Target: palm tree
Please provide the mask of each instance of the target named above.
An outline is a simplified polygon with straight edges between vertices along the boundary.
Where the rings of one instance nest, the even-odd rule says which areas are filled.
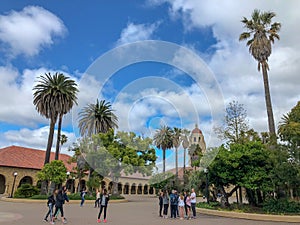
[[[105,100],[101,100],[99,104],[98,98],[96,104],[89,104],[85,107],[83,109],[79,114],[79,124],[78,124],[80,131],[81,136],[90,136],[93,134],[101,133],[105,133],[109,131],[111,129],[118,128],[118,120],[117,116],[112,112],[115,111],[111,109],[111,105],[109,102],[105,102]]]
[[[58,127],[57,140],[56,145],[55,160],[59,160],[59,154],[61,141],[60,138],[62,137],[61,133],[62,121],[63,115],[67,114],[72,108],[75,103],[77,106],[77,91],[78,93],[77,85],[74,80],[72,80],[68,77],[67,77],[62,74],[58,74],[58,86],[59,96],[57,96],[61,104],[58,106],[60,107],[58,117]]]
[[[59,149],[58,153],[60,153],[61,147],[68,141],[68,137],[64,134],[61,134],[60,137]]]
[[[43,76],[42,74],[39,78],[39,82],[33,89],[34,92],[33,95],[34,96],[33,103],[35,105],[37,112],[49,119],[50,119],[50,126],[47,145],[45,159],[44,164],[49,163],[50,159],[51,147],[52,147],[54,132],[55,124],[60,113],[65,109],[76,103],[76,91],[77,93],[76,85],[73,81],[61,74],[56,73],[53,75],[49,74],[51,73],[47,73]],[[66,84],[72,84],[71,90],[74,95],[72,97],[65,98],[65,92],[70,90],[66,88]],[[72,99],[72,104],[70,99]]]
[[[172,136],[172,130],[170,127],[163,125],[165,126],[161,126],[160,129],[158,129],[154,135],[154,138],[153,138],[155,146],[163,151],[163,172],[165,175],[165,170],[166,154],[166,150],[171,148],[173,147]]]
[[[186,129],[184,129],[183,128],[181,137],[182,143],[182,144],[184,151],[183,170],[185,174],[186,164],[186,150],[189,146],[189,137],[190,131]]]
[[[181,143],[181,134],[182,130],[179,128],[175,127],[173,128],[172,137],[173,146],[175,149],[175,160],[176,174],[176,178],[178,178],[178,149]]]
[[[278,34],[281,27],[281,24],[277,22],[271,24],[272,18],[277,15],[273,12],[260,12],[259,10],[255,9],[252,14],[252,17],[249,21],[245,16],[241,22],[242,22],[247,31],[242,33],[239,38],[239,41],[247,40],[247,46],[249,46],[249,51],[252,56],[258,61],[258,71],[262,67],[263,80],[264,84],[266,106],[268,118],[268,123],[270,135],[275,137],[276,134],[274,120],[269,87],[268,76],[269,65],[268,64],[268,58],[271,54],[272,50],[271,44],[273,44],[275,38],[279,40],[280,38]]]

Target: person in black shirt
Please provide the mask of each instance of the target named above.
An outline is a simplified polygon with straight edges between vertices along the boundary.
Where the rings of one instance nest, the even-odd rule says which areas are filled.
[[[44,219],[44,221],[48,222],[46,221],[48,221],[48,217],[50,214],[50,223],[53,224],[54,224],[54,219],[53,208],[55,204],[56,192],[56,190],[54,190],[52,194],[48,197],[47,205],[49,209]]]
[[[164,216],[162,216],[163,202],[163,193],[161,190],[159,197],[159,216],[162,217]]]
[[[109,196],[106,189],[103,189],[103,191],[101,195],[100,196],[100,200],[99,202],[100,206],[100,210],[98,216],[97,222],[99,223],[101,222],[100,218],[103,210],[104,210],[104,218],[103,222],[105,223],[107,222],[106,218],[106,214],[109,198]]]

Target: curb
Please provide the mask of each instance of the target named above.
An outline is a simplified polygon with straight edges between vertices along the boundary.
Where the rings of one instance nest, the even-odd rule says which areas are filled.
[[[296,223],[300,223],[300,216],[279,215],[277,215],[259,214],[247,213],[229,212],[225,211],[221,211],[206,209],[202,209],[197,208],[197,212],[202,213],[200,214],[212,215],[216,216],[233,218],[242,219],[254,220],[263,221],[281,222]]]
[[[1,198],[0,199],[2,201],[8,202],[23,203],[47,203],[47,199],[42,200],[40,199],[18,199],[3,197]],[[126,199],[120,199],[118,200],[110,200],[109,203],[124,203],[129,201]],[[80,204],[81,200],[71,200],[66,204]],[[94,204],[95,202],[95,200],[85,200],[85,204]]]

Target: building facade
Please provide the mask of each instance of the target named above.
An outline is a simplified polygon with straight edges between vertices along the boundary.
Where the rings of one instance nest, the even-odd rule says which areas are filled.
[[[0,149],[0,194],[7,196],[13,195],[17,188],[26,183],[36,186],[39,181],[37,177],[37,172],[43,168],[44,159],[45,155],[45,151],[17,146],[11,146]],[[155,195],[155,189],[151,187],[148,182],[150,177],[144,177],[140,174],[137,173],[129,175],[122,174],[118,182],[118,188],[119,194],[126,195]],[[65,184],[67,187],[69,192],[74,193],[86,186],[87,176],[79,180],[74,177],[71,177],[70,175],[77,163],[68,163],[71,157],[65,154],[61,154],[59,159],[63,161],[68,171],[66,175],[66,180]],[[108,177],[104,177],[99,188],[106,188],[111,192],[112,184],[112,180]],[[54,160],[54,152],[51,151],[50,160]]]

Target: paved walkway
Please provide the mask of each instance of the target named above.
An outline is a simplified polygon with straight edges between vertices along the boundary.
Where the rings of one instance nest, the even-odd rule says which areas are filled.
[[[182,224],[197,225],[201,224],[206,225],[280,225],[295,225],[299,223],[270,222],[254,221],[251,220],[235,219],[213,216],[199,214],[197,219],[191,220],[183,220],[185,221],[170,219],[163,219],[158,216],[158,202],[156,198],[151,198],[143,197],[145,198],[131,197],[127,203],[115,203],[109,204],[108,213],[108,224],[115,225],[157,225]],[[49,224],[42,221],[47,211],[46,203],[16,203],[0,201],[0,225],[14,225],[19,224],[32,225]],[[86,204],[81,209],[78,204],[66,204],[64,208],[65,210],[65,214],[68,220],[68,224],[77,225],[97,225],[96,221],[98,212],[98,209],[93,208],[93,204]],[[60,220],[55,224],[62,224]]]

